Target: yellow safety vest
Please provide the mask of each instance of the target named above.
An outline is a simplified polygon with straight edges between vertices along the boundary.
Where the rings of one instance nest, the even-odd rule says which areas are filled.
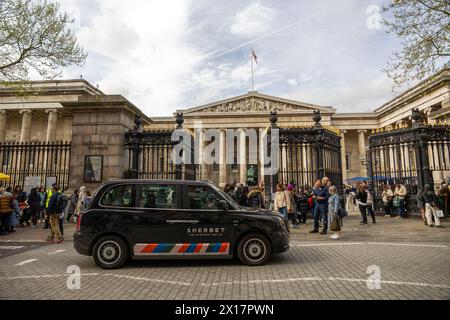
[[[51,189],[47,191],[47,195],[46,199],[45,208],[48,209],[49,201],[53,193]]]

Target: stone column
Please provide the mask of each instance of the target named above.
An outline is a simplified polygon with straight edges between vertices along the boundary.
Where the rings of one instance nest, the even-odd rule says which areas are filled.
[[[6,135],[7,117],[7,112],[4,110],[0,110],[0,142],[4,142],[5,140]]]
[[[246,183],[247,181],[247,164],[246,157],[247,153],[246,142],[246,133],[245,129],[240,129],[240,137],[239,141],[240,147],[240,162],[239,160],[240,166],[240,182],[242,183]]]
[[[227,174],[226,153],[226,130],[221,128],[220,133],[220,139],[219,144],[220,142],[219,153],[219,186],[223,188],[227,183]]]
[[[358,130],[358,139],[359,155],[360,163],[364,163],[364,165],[361,165],[361,171],[360,169],[361,176],[367,176],[366,160],[365,139],[365,132],[366,134],[367,130]]]
[[[205,179],[205,165],[203,160],[204,156],[204,130],[199,130],[198,133],[199,144],[198,145],[198,157],[199,173],[200,179]]]
[[[342,173],[342,179],[344,184],[347,178],[347,174],[346,157],[346,153],[345,134],[348,132],[345,130],[340,130],[341,136],[341,161],[342,169],[341,167]]]
[[[267,147],[268,146],[264,144],[264,139],[267,135],[268,134],[263,131],[265,130],[261,128],[259,129],[258,130],[258,139],[259,143],[258,154],[259,174],[259,175],[258,179],[259,183],[264,183],[264,176],[265,178],[264,169],[264,154]]]
[[[44,111],[48,114],[47,132],[46,137],[46,142],[51,142],[56,141],[57,124],[58,118],[58,113],[57,115],[58,110],[54,109],[49,109]]]
[[[24,110],[20,110],[19,113],[22,114],[22,120],[21,133],[20,142],[30,141],[31,137],[31,133],[32,117],[32,112],[29,108]]]

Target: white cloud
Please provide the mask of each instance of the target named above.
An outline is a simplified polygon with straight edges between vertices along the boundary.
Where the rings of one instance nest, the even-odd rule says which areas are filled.
[[[235,15],[230,29],[231,33],[242,37],[246,37],[259,36],[270,31],[272,28],[272,24],[275,20],[277,12],[272,8],[261,5],[259,1],[258,1],[251,4]]]
[[[63,8],[68,8],[80,16],[80,23],[75,27],[80,43],[89,53],[88,61],[83,68],[73,67],[66,70],[64,74],[65,78],[78,78],[80,74],[109,94],[122,94],[150,116],[158,115],[165,116],[172,114],[175,110],[202,104],[245,93],[250,89],[250,47],[254,48],[260,64],[255,64],[255,89],[260,92],[307,102],[336,106],[341,111],[361,111],[371,109],[391,99],[391,82],[380,70],[399,42],[392,35],[388,35],[382,30],[369,30],[366,25],[367,7],[383,0],[346,0],[342,2],[277,2],[273,0],[231,0],[227,2],[198,0],[178,0],[176,5],[172,2],[136,0],[131,3],[117,0],[60,0]]]
[[[298,82],[295,78],[291,78],[287,80],[287,83],[292,86],[298,86]]]

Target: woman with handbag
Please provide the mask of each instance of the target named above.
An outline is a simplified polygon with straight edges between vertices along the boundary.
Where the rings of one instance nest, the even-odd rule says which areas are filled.
[[[340,208],[341,204],[339,196],[337,193],[337,188],[334,186],[329,186],[329,193],[330,195],[328,199],[328,225],[330,225],[330,231],[334,231],[337,232],[329,237],[335,239],[340,239],[341,237],[342,218],[339,215]]]
[[[286,192],[285,194],[284,189],[284,188],[282,184],[280,182],[276,187],[276,191],[274,199],[274,210],[280,212],[278,213],[282,214],[287,224],[288,221],[287,200]]]
[[[285,192],[287,201],[287,208],[288,216],[294,228],[298,228],[298,225],[296,217],[296,209],[293,192],[293,186],[294,185],[290,184]]]

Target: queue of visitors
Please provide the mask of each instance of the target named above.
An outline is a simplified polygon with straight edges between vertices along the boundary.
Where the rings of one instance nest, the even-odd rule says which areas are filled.
[[[64,228],[64,224],[70,223],[72,217],[75,224],[80,214],[89,204],[91,197],[91,192],[87,190],[83,185],[79,190],[75,190],[69,198],[64,195],[59,187],[55,182],[50,189],[46,190],[44,186],[32,188],[28,195],[19,184],[15,189],[0,187],[0,236],[9,234],[15,232],[17,227],[30,227],[34,229],[43,224],[43,229],[50,229],[49,241],[55,240],[59,243],[63,242]]]

